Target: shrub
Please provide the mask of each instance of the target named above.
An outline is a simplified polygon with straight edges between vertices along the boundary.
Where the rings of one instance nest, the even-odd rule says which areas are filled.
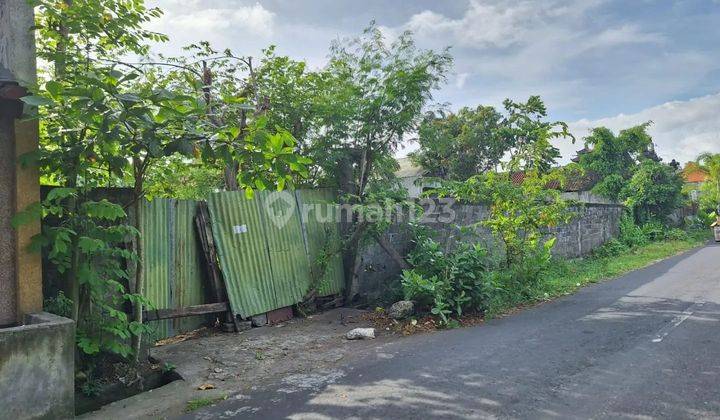
[[[647,240],[654,241],[665,240],[665,235],[666,227],[663,223],[656,221],[650,221],[642,225],[641,229],[643,233]]]
[[[700,210],[697,215],[693,216],[687,216],[685,222],[687,228],[697,230],[705,230],[709,228],[713,222],[715,222],[717,218],[715,211],[711,211],[707,212],[702,210]]]
[[[629,250],[629,247],[625,243],[620,240],[613,238],[600,247],[594,251],[594,255],[601,257],[609,257],[621,255]]]
[[[518,294],[524,298],[529,298],[533,296],[533,291],[543,278],[551,264],[552,258],[551,251],[557,238],[553,238],[535,247],[534,249],[527,250],[524,256],[521,260],[516,261],[508,267],[509,277],[505,282],[500,284],[500,287]]]
[[[421,309],[426,309],[434,315],[438,316],[445,325],[449,324],[452,317],[458,317],[467,311],[484,310],[490,290],[486,277],[488,262],[487,250],[477,244],[471,245],[462,243],[452,251],[444,251],[439,243],[429,238],[421,238],[408,260],[415,268],[403,271],[401,282],[405,298],[416,302]]]
[[[681,229],[677,228],[671,228],[665,232],[665,239],[672,240],[689,240],[690,238],[689,234],[685,231]]]
[[[665,221],[676,209],[682,206],[683,199],[682,194],[683,181],[681,175],[670,166],[650,160],[643,160],[623,189],[620,196],[628,207],[632,209],[637,223],[644,223],[655,220]]]
[[[648,238],[640,227],[636,225],[633,218],[628,213],[621,218],[619,225],[619,233],[618,240],[629,248],[640,246],[647,244]]]

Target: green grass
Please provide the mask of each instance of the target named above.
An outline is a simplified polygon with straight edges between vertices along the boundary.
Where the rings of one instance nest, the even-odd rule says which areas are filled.
[[[227,399],[227,396],[223,395],[218,397],[207,397],[191,400],[186,403],[186,412],[194,411],[204,407],[209,406],[223,400]]]
[[[568,260],[556,260],[542,282],[535,287],[530,296],[507,295],[498,297],[490,306],[488,313],[490,317],[505,313],[517,307],[551,299],[573,293],[580,288],[589,284],[618,277],[631,271],[645,267],[659,261],[697,247],[705,243],[711,238],[707,231],[690,233],[686,239],[678,240],[669,240],[653,242],[635,248],[618,256],[592,256],[580,259]]]

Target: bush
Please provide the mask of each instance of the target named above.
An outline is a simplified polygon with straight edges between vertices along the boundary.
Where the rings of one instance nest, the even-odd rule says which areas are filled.
[[[499,286],[508,291],[513,292],[524,298],[532,298],[534,290],[542,280],[550,267],[552,259],[551,251],[557,239],[553,238],[532,249],[526,250],[524,257],[510,265],[507,270],[509,277]]]
[[[656,220],[648,222],[641,226],[636,225],[633,218],[629,214],[622,217],[620,224],[620,233],[618,237],[610,240],[601,247],[595,250],[593,254],[599,257],[608,257],[620,255],[634,248],[645,245],[652,241],[675,240],[688,240],[689,236],[687,232],[678,228],[671,228]]]
[[[677,240],[681,241],[685,240],[689,240],[690,238],[689,234],[685,231],[681,229],[677,228],[671,228],[665,232],[665,239],[670,240]]]
[[[647,244],[648,239],[643,229],[635,224],[634,220],[630,215],[626,214],[621,218],[619,226],[619,233],[618,240],[629,248],[640,246]]]
[[[638,223],[645,223],[659,220],[664,221],[678,208],[682,206],[683,202],[682,192],[683,180],[679,173],[671,166],[650,160],[643,160],[623,189],[620,196],[632,211]]]
[[[484,309],[490,293],[490,288],[487,279],[488,258],[486,249],[477,244],[471,245],[462,243],[453,251],[443,251],[439,243],[429,238],[421,238],[408,260],[415,268],[403,271],[401,282],[405,298],[416,302],[420,309],[425,309],[440,318],[443,324],[448,325],[452,317],[458,317],[469,311],[480,311]]]
[[[650,221],[642,225],[641,229],[643,233],[647,240],[652,241],[657,241],[665,239],[665,235],[666,227],[664,224],[657,221]]]
[[[685,224],[688,229],[699,230],[704,230],[709,229],[713,222],[715,222],[717,218],[715,211],[706,211],[700,210],[696,216],[688,216],[685,220]]]
[[[630,249],[625,243],[620,240],[613,238],[607,242],[602,246],[595,250],[593,254],[599,257],[609,257],[621,255],[626,252]]]

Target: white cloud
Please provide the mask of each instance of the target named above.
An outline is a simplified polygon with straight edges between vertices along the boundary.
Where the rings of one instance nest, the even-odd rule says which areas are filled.
[[[470,73],[465,72],[457,74],[455,81],[455,85],[458,89],[462,89],[465,85],[469,76],[469,74]]]
[[[185,32],[195,34],[206,32],[215,32],[232,29],[239,29],[257,35],[266,37],[272,35],[274,28],[274,13],[266,9],[259,3],[249,6],[239,6],[231,8],[197,8],[198,4],[194,3],[195,7],[191,7],[193,4],[189,4],[182,8],[176,7],[168,7],[165,14],[156,25],[170,33],[181,33]]]
[[[539,94],[546,99],[560,95],[562,102],[581,102],[570,97],[584,94],[575,87],[558,95],[554,95],[569,85],[583,84],[583,88],[590,86],[584,74],[595,65],[615,62],[625,47],[645,48],[645,44],[659,44],[666,41],[661,34],[646,31],[639,24],[608,21],[599,25],[600,7],[608,0],[552,0],[540,1],[518,0],[471,0],[461,16],[450,17],[435,10],[426,10],[413,15],[404,23],[391,28],[384,28],[384,33],[396,33],[411,29],[420,45],[437,49],[451,44],[459,74],[466,73],[476,83],[488,83],[479,91],[485,99],[495,96],[519,98],[528,94]],[[624,77],[626,64],[622,61],[612,65],[613,72],[606,77]],[[652,59],[655,69],[666,67]],[[559,108],[557,102],[547,102],[555,109]],[[463,100],[457,93],[452,102]],[[582,115],[576,107],[571,113]],[[671,61],[668,57],[659,61]],[[462,89],[456,83],[455,88]]]
[[[673,101],[649,108],[633,114],[622,114],[612,117],[593,120],[582,119],[569,124],[570,130],[578,139],[575,145],[571,145],[566,142],[557,142],[563,153],[563,160],[566,162],[575,155],[575,151],[583,147],[582,138],[588,135],[594,127],[602,126],[612,129],[616,134],[619,130],[649,121],[654,121],[648,130],[656,145],[656,151],[666,162],[675,159],[681,162],[693,160],[702,152],[720,153],[720,92],[684,101]]]
[[[412,16],[405,26],[420,36],[430,38],[441,37],[445,40],[452,39],[456,45],[475,48],[508,47],[514,44],[526,42],[536,26],[545,26],[558,10],[549,3],[522,1],[511,3],[499,3],[481,2],[473,0],[463,16],[457,19],[453,19],[432,11],[427,10]]]

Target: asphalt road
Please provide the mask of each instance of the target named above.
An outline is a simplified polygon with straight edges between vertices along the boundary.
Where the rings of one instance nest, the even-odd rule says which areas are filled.
[[[375,354],[340,370],[288,378],[273,388],[255,390],[194,413],[189,418],[395,419],[464,418],[720,418],[720,246],[713,244],[613,280],[585,288],[575,294],[478,327],[414,336],[376,348]]]

